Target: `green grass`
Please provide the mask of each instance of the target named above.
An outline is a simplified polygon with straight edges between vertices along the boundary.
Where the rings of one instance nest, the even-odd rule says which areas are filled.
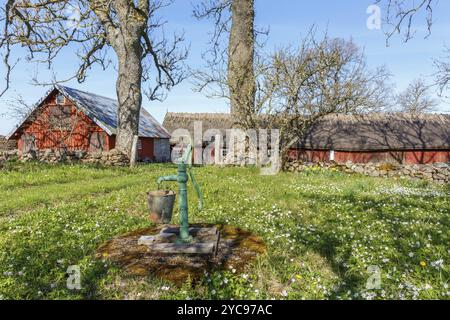
[[[176,172],[173,165],[145,165],[135,169],[10,163],[0,173],[0,298],[7,299],[213,299],[217,298],[282,299],[449,299],[448,287],[450,188],[421,182],[372,178],[329,171],[313,170],[300,174],[283,173],[277,176],[261,176],[256,168],[196,168],[195,172],[205,196],[205,211],[197,212],[194,191],[189,187],[191,222],[226,223],[248,229],[263,237],[268,246],[268,254],[254,262],[243,275],[234,274],[233,270],[207,275],[202,283],[192,286],[188,283],[180,289],[154,278],[129,278],[116,267],[95,259],[92,255],[98,246],[114,236],[149,225],[146,204],[146,192],[156,188],[155,177]],[[80,265],[82,276],[82,290],[74,291],[66,288],[66,270],[69,265]],[[378,266],[381,271],[381,290],[366,290],[366,283],[371,275],[368,271],[369,266]],[[175,209],[174,222],[179,218]]]

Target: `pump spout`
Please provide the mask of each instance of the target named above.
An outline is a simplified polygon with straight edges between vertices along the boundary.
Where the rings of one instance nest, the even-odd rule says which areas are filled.
[[[176,182],[178,180],[178,176],[176,175],[167,175],[169,176],[164,176],[160,177],[157,179],[158,189],[162,189],[160,187],[163,182]]]

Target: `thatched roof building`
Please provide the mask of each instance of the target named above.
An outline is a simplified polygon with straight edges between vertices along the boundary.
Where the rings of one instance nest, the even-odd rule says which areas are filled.
[[[169,133],[173,133],[176,129],[187,129],[193,136],[195,122],[202,122],[202,127],[203,133],[211,129],[217,129],[221,131],[224,136],[227,129],[231,129],[234,125],[234,121],[230,113],[172,113],[168,112],[165,117],[162,125]]]
[[[295,149],[299,151],[295,156],[299,158],[301,154],[308,154],[309,160],[314,160],[319,153],[321,160],[351,160],[355,162],[361,162],[372,161],[366,159],[376,159],[384,161],[393,155],[396,161],[402,161],[419,162],[450,162],[450,115],[438,114],[418,114],[387,113],[383,114],[351,115],[329,115],[309,128],[304,136],[299,138],[299,143]],[[168,113],[162,125],[170,132],[179,129],[188,129],[192,136],[195,122],[202,122],[203,133],[210,129],[218,129],[225,135],[227,129],[231,129],[235,121],[231,114],[215,113],[204,114],[186,113]],[[419,158],[424,159],[424,153],[427,160],[415,160],[417,152],[422,152]],[[355,159],[354,153],[361,153]],[[368,156],[361,157],[362,153]],[[413,156],[406,153],[412,152]],[[341,158],[336,152],[340,152]]]

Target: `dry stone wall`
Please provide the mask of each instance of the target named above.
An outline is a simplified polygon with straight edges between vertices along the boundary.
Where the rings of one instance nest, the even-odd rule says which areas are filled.
[[[333,168],[346,173],[353,174],[361,174],[373,177],[405,177],[413,179],[421,179],[436,182],[442,184],[450,183],[450,164],[446,163],[439,163],[423,165],[400,165],[388,163],[382,164],[369,163],[365,164],[358,164],[349,162],[344,164],[330,163],[305,163],[298,161],[286,163],[284,170],[291,172],[301,172],[309,169],[312,167]]]
[[[108,152],[89,153],[82,151],[69,151],[65,152],[59,151],[54,151],[50,149],[34,151],[24,154],[21,153],[16,150],[0,152],[0,164],[13,159],[23,162],[34,161],[38,161],[48,163],[79,163],[100,164],[110,166],[128,166],[129,162],[128,157],[119,151],[114,149]]]
[[[16,141],[12,140],[8,140],[2,136],[0,136],[0,152],[15,150],[17,148],[17,144]]]
[[[332,169],[351,174],[360,174],[373,177],[405,177],[413,179],[421,179],[436,182],[442,184],[450,183],[450,163],[438,163],[426,165],[414,165],[380,164],[371,163],[363,164],[358,164],[349,162],[344,164],[330,163],[306,163],[299,161],[293,161],[286,164],[283,170],[291,172],[300,172],[308,170],[314,167],[326,169]],[[99,164],[109,166],[128,166],[129,162],[128,157],[115,149],[108,152],[89,153],[81,151],[75,151],[61,152],[48,149],[23,154],[16,150],[0,151],[0,167],[7,161],[14,159],[18,161],[25,162],[34,160],[49,163],[59,163],[63,162],[70,163],[77,163]]]

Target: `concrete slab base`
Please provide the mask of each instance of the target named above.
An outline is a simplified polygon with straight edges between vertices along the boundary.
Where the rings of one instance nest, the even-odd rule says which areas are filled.
[[[203,228],[193,227],[189,228],[189,233],[192,238],[192,243],[178,243],[178,237],[180,233],[180,228],[177,226],[168,226],[163,228],[162,228],[159,234],[155,236],[143,236],[139,238],[138,245],[143,245],[148,246],[149,250],[156,253],[169,254],[207,255],[211,255],[216,256],[219,245],[220,235],[216,227]]]
[[[212,242],[207,243],[199,243],[185,244],[167,243],[153,244],[149,246],[150,250],[160,253],[171,254],[189,254],[210,255],[215,254],[216,244]]]

